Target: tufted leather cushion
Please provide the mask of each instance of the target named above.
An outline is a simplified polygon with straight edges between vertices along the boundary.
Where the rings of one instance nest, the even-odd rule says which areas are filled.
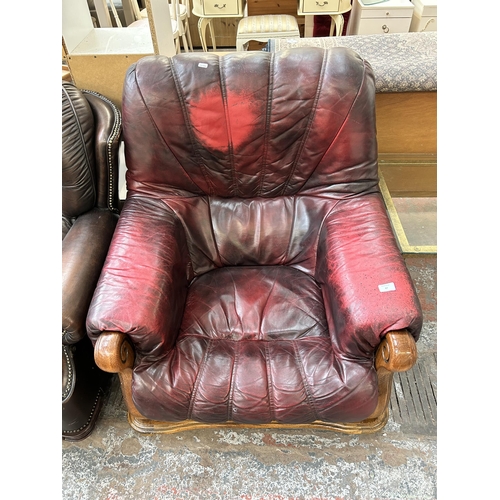
[[[139,412],[149,419],[172,421],[189,418],[210,422],[233,421],[250,423],[332,421],[359,421],[369,416],[377,404],[377,388],[372,356],[383,335],[392,329],[407,328],[417,338],[423,321],[416,293],[393,236],[378,187],[373,74],[369,64],[349,49],[302,48],[278,53],[184,54],[169,58],[157,56],[143,58],[129,69],[124,87],[123,108],[128,194],[86,322],[91,339],[95,341],[102,331],[127,332],[137,353],[131,394]],[[378,285],[394,282],[395,293],[382,294]]]

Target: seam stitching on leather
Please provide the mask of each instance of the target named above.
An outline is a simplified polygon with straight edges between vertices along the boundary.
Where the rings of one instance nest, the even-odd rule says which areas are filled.
[[[237,363],[239,358],[239,354],[240,342],[235,342],[234,356],[234,360],[231,372],[231,380],[230,389],[228,397],[228,403],[226,420],[230,421],[232,420],[233,408],[234,385],[236,369],[237,369]]]
[[[107,168],[108,186],[109,189],[107,199],[109,209],[115,213],[119,212],[118,208],[114,206],[114,187],[117,181],[116,176],[113,175],[114,170],[113,159],[113,151],[115,142],[119,148],[119,140],[121,133],[122,125],[121,114],[112,101],[101,94],[95,91],[84,89],[83,92],[94,96],[109,104],[113,111],[114,123],[106,141],[106,158],[108,169]],[[118,174],[118,164],[117,166],[117,176]]]
[[[344,127],[359,96],[361,90],[364,85],[366,77],[366,61],[362,58],[363,64],[363,75],[362,79],[355,96],[345,116],[343,121],[334,137],[329,146],[325,150],[323,154],[319,160],[318,159],[317,165],[319,165],[323,160],[325,156],[330,150],[335,142],[342,131]],[[306,180],[301,187],[305,185],[311,176]],[[315,172],[313,171],[311,175]]]
[[[183,98],[182,87],[180,83],[179,78],[175,70],[175,64],[172,58],[169,58],[169,67],[171,71],[179,102],[183,113],[184,119],[193,148],[201,171],[209,189],[209,193],[213,193],[214,189],[209,174],[206,169],[194,137],[193,128],[187,110],[186,102]],[[192,178],[182,164],[178,158],[179,164],[184,171],[196,186],[203,190]]]
[[[86,143],[82,129],[80,119],[77,113],[72,100],[69,95],[68,91],[66,90],[63,84],[62,88],[70,106],[74,116],[82,142],[84,146],[83,148],[87,164],[89,165],[91,164],[90,159],[87,152]],[[87,169],[90,173],[92,180],[92,189],[95,197],[97,200],[96,180],[92,168]]]
[[[313,121],[316,114],[319,98],[324,80],[324,76],[326,65],[326,51],[323,55],[322,65],[319,78],[313,105],[304,134],[303,135],[292,166],[282,191],[282,195],[284,195],[290,183],[305,146],[306,141],[311,130]],[[311,172],[310,177],[315,170],[315,169]],[[301,187],[306,183],[304,182]],[[320,164],[318,162],[316,165]]]
[[[315,244],[316,248],[315,256],[314,271],[312,275],[313,275],[316,280],[316,278],[318,258],[318,254],[320,246],[319,245],[321,233],[325,224],[325,222],[330,216],[333,212],[341,200],[337,200],[324,216],[318,229],[318,231],[316,235],[316,240]]]
[[[204,355],[203,360],[197,375],[191,396],[191,398],[188,410],[188,414],[187,418],[188,420],[192,419],[192,414],[196,397],[200,383],[201,383],[202,375],[208,362],[208,358],[212,350],[213,342],[208,338],[208,345]]]
[[[229,121],[229,113],[227,99],[227,94],[223,70],[223,64],[224,58],[220,57],[219,60],[219,75],[222,98],[226,122],[226,126],[228,138],[228,147],[229,149],[228,154],[233,180],[233,191],[232,195],[239,196],[239,189],[236,171],[234,161],[234,152],[232,136],[231,131],[231,127]]]
[[[210,197],[207,197],[208,213],[210,220],[210,226],[216,252],[219,259],[219,264],[222,268],[223,266],[222,258],[221,256],[214,229],[213,224],[212,210]]]
[[[65,390],[62,395],[63,404],[72,391],[74,379],[74,375],[71,364],[70,357],[68,350],[69,350],[68,346],[63,345],[63,349],[64,357],[68,370],[68,378]]]
[[[269,407],[271,419],[272,421],[276,420],[276,410],[274,402],[274,388],[272,383],[271,366],[270,361],[269,342],[264,343],[264,347],[266,358],[267,379],[268,385],[268,389]]]
[[[296,203],[297,199],[296,195],[292,195],[293,211],[293,215],[290,232],[289,239],[285,255],[280,264],[284,264],[285,262],[289,262],[290,249],[292,244],[292,238],[294,233],[295,227],[296,217]]]
[[[171,149],[162,134],[151,114],[149,108],[146,103],[137,78],[137,66],[134,72],[134,77],[136,84],[137,91],[143,103],[150,120],[166,148],[171,152],[173,156],[194,185],[198,187],[202,191],[204,191],[194,180],[184,167],[180,161]],[[184,119],[190,135],[191,137],[191,131],[190,127],[191,125],[187,119],[184,107],[184,103],[179,93],[178,84],[175,73],[171,64],[168,66],[171,70],[179,101],[184,115]],[[206,178],[202,163],[200,162],[202,172]],[[198,157],[197,149],[194,145],[195,153]],[[207,183],[210,185],[207,178]]]
[[[295,358],[299,372],[301,376],[303,385],[306,395],[307,401],[313,411],[315,416],[315,420],[321,419],[320,418],[313,399],[310,393],[309,387],[306,381],[305,373],[303,367],[303,362],[299,352],[297,348],[296,341],[292,341],[292,346],[295,354]]]
[[[266,169],[268,149],[270,133],[270,129],[272,106],[272,101],[274,81],[274,67],[275,55],[273,52],[271,55],[269,67],[268,95],[266,115],[265,131],[264,136],[264,151],[262,156],[261,177],[258,196],[262,196],[264,184]]]

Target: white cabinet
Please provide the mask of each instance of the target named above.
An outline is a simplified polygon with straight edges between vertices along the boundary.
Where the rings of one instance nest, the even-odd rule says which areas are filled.
[[[409,0],[389,0],[369,5],[365,5],[361,0],[353,0],[353,6],[347,30],[347,35],[361,35],[391,33],[404,33],[409,31],[414,8],[414,4]]]
[[[193,0],[193,13],[200,18],[207,17],[213,18],[214,17],[243,17],[244,13],[245,2],[242,0]]]
[[[414,5],[413,17],[412,18],[409,30],[410,32],[437,31],[437,0],[411,0]]]

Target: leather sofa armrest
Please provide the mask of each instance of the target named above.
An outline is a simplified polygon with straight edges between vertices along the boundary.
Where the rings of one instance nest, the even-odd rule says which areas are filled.
[[[191,263],[184,228],[174,212],[161,200],[142,197],[138,195],[130,195],[125,202],[87,318],[87,331],[94,345],[101,333],[110,331],[128,334],[134,346],[139,360],[153,362],[163,356],[173,345],[177,337],[184,309],[188,286],[193,276]]]
[[[327,316],[333,341],[339,351],[353,356],[372,357],[376,348],[389,331],[406,329],[417,340],[422,326],[422,311],[413,283],[395,240],[382,198],[378,193],[340,201],[326,218],[320,236],[315,279],[323,286]]]
[[[94,209],[79,217],[78,217],[62,242],[62,343],[67,344],[74,344],[86,336],[85,321],[94,290],[98,280],[117,221],[117,215],[103,209]]]
[[[119,178],[119,149],[122,131],[121,124],[121,114],[117,107],[106,97],[96,92],[87,90],[82,90],[91,108],[94,116],[95,132],[96,173],[97,177],[96,180],[99,186],[98,193],[97,205],[102,208],[107,207],[110,211],[119,212],[119,188],[118,184]]]

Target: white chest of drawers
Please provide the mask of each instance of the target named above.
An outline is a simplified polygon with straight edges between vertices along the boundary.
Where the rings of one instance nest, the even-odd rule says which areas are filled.
[[[410,32],[437,31],[437,0],[411,0],[414,5],[413,17],[412,18],[409,30]]]
[[[347,35],[362,35],[392,33],[404,33],[409,31],[414,9],[414,4],[409,0],[390,0],[383,2],[370,5],[363,4],[362,0],[353,0],[353,6],[347,30]]]

